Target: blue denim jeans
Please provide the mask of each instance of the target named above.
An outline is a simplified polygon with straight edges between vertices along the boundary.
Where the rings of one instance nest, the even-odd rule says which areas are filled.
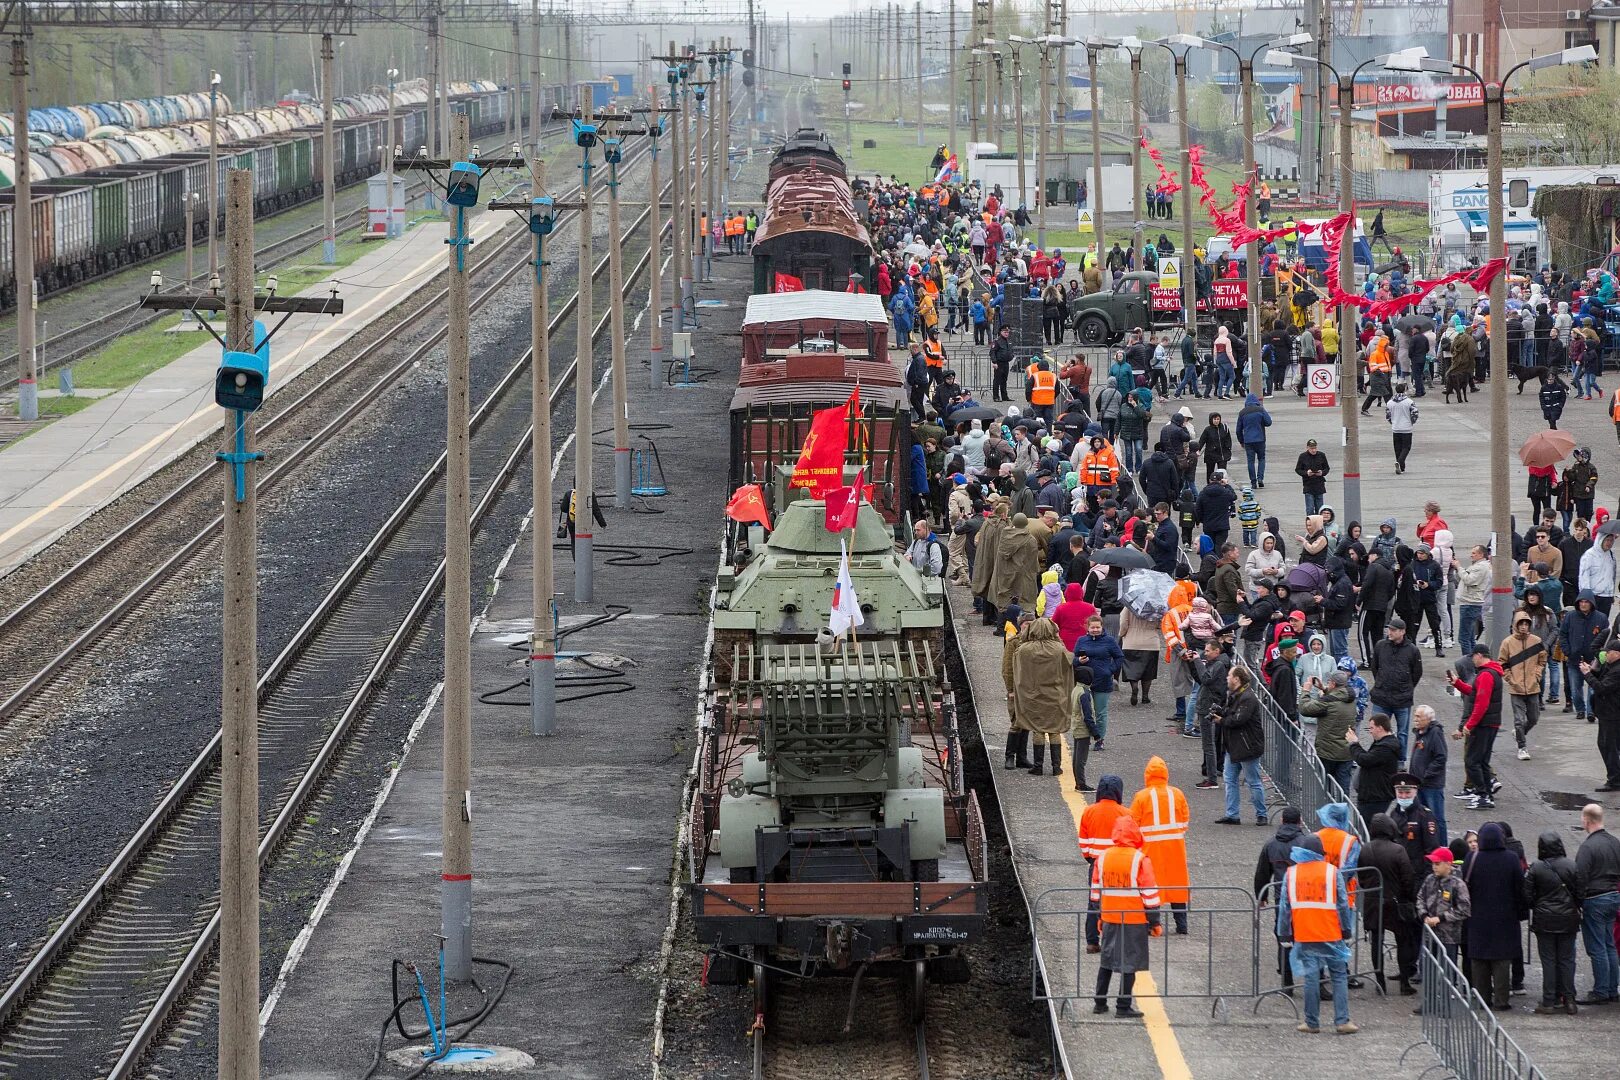
[[[1121,439],[1122,449],[1122,463],[1124,467],[1134,473],[1140,469],[1145,448],[1145,439]]]
[[[1259,758],[1239,764],[1229,756],[1225,761],[1224,776],[1225,816],[1236,819],[1240,817],[1240,804],[1241,800],[1240,781],[1249,787],[1256,818],[1267,817],[1264,790],[1260,777],[1260,762]]]
[[[1191,732],[1198,728],[1197,715],[1197,703],[1201,687],[1195,683],[1186,697],[1185,710],[1183,714],[1183,731]]]
[[[1348,1023],[1350,1019],[1348,1000],[1348,969],[1344,946],[1335,942],[1296,942],[1290,953],[1291,970],[1302,989],[1304,1021],[1312,1028],[1320,1027],[1320,980],[1325,971],[1331,979],[1334,1022],[1336,1026]]]
[[[1185,393],[1198,394],[1198,378],[1196,366],[1189,365],[1184,367],[1180,380],[1175,388],[1175,396],[1179,398]]]
[[[1562,665],[1548,663],[1544,669],[1544,682],[1543,689],[1549,698],[1559,697],[1562,684]]]
[[[1444,788],[1420,788],[1417,794],[1417,799],[1420,804],[1428,808],[1434,815],[1440,841],[1442,845],[1448,842],[1447,824],[1445,816],[1446,792]]]
[[[1519,360],[1519,366],[1524,367],[1536,367],[1536,343],[1533,336],[1526,335],[1521,342]]]
[[[1266,447],[1264,443],[1244,443],[1244,447],[1247,469],[1251,483],[1260,483],[1264,480]]]
[[[1224,396],[1233,390],[1236,373],[1232,365],[1228,363],[1222,363],[1217,366],[1218,379],[1217,388],[1217,395]]]
[[[1349,629],[1328,629],[1329,652],[1337,659],[1342,659],[1349,656]]]
[[[1463,657],[1471,656],[1481,622],[1483,604],[1459,604],[1457,617],[1456,638]]]
[[[1590,710],[1589,705],[1590,691],[1576,661],[1566,660],[1564,664],[1566,681],[1567,699],[1573,706],[1576,713],[1581,716],[1589,715]]]
[[[1304,494],[1305,512],[1307,516],[1311,515],[1318,514],[1325,502],[1325,494],[1314,494],[1308,492]]]
[[[1598,896],[1585,898],[1582,903],[1582,919],[1583,941],[1593,969],[1593,994],[1615,999],[1620,993],[1620,960],[1614,940],[1614,925],[1620,910],[1620,892],[1612,892]]]
[[[1396,733],[1401,747],[1401,759],[1403,763],[1407,760],[1412,713],[1412,706],[1403,708],[1387,710],[1387,714],[1396,722],[1397,729]]]
[[[1583,396],[1591,396],[1599,392],[1597,384],[1597,372],[1590,368],[1584,368],[1577,376],[1575,382],[1576,392]]]

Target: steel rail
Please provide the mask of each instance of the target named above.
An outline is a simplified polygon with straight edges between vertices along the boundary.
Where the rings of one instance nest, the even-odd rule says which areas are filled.
[[[209,743],[185,771],[66,918],[0,997],[0,1027],[8,1022],[112,890],[133,868],[141,854],[204,778],[218,754],[222,735],[217,730]],[[445,458],[442,453],[258,680],[260,698],[283,678],[293,662],[341,604],[344,597],[433,487],[443,471]],[[472,428],[476,432],[511,388],[529,369],[532,354],[527,351],[486,398],[472,418]],[[357,692],[339,725],[351,724],[361,702],[378,681],[374,669]],[[548,334],[554,334],[577,308],[577,289],[549,323]],[[498,491],[527,450],[527,435],[521,447],[510,457],[489,492]],[[560,377],[552,396],[553,405],[577,372],[577,357]],[[625,282],[626,293],[644,271],[651,253],[645,253]],[[281,838],[293,816],[283,812],[267,837]],[[340,738],[329,737],[317,761],[323,768]],[[608,267],[606,255],[592,268],[592,286]],[[307,776],[294,793],[302,801],[314,786]],[[609,321],[605,312],[592,331],[593,340],[600,337]],[[631,225],[628,234],[638,231],[651,213],[644,211]],[[473,519],[474,528],[488,509],[489,491]],[[261,864],[268,851],[261,843]],[[434,581],[442,580],[442,563]],[[422,602],[410,609],[417,613]]]
[[[110,629],[215,535],[224,519],[217,515],[207,527],[195,534],[25,682],[0,703],[0,729],[82,651]],[[214,463],[205,465],[0,619],[0,634],[50,600],[52,595],[104,558],[134,532],[152,522],[217,475]],[[370,385],[310,439],[289,450],[259,481],[257,490],[264,491],[288,475],[347,426],[415,364],[441,344],[448,331],[447,323]],[[387,335],[370,344],[259,426],[261,437],[274,431],[281,423],[393,342]],[[483,305],[529,262],[516,262],[473,300],[474,310]],[[476,270],[484,270],[513,246],[528,239],[527,231],[513,231]],[[448,290],[440,289],[426,306],[443,302]],[[578,212],[570,212],[562,223],[576,222]],[[640,228],[641,217],[631,227]]]

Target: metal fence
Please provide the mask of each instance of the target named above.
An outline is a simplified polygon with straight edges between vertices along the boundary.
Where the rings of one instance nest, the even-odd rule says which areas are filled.
[[[1460,1080],[1546,1080],[1545,1075],[1531,1060],[1524,1050],[1506,1033],[1493,1012],[1450,957],[1432,929],[1425,927],[1420,961],[1421,981],[1422,1032],[1426,1043]]]
[[[1546,1080],[1545,1075],[1505,1031],[1490,1008],[1450,958],[1431,928],[1424,927],[1420,962],[1424,1040],[1459,1080]],[[1368,838],[1366,823],[1339,784],[1325,773],[1301,725],[1284,716],[1259,676],[1250,669],[1265,725],[1265,752],[1261,764],[1282,800],[1308,811],[1331,801],[1347,804],[1353,830],[1365,844]]]

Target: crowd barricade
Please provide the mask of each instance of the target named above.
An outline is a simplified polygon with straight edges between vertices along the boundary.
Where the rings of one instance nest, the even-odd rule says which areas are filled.
[[[1155,978],[1151,992],[1138,983],[1132,994],[1137,998],[1211,1000],[1212,1013],[1230,999],[1254,999],[1262,995],[1260,969],[1261,911],[1251,893],[1241,888],[1191,886],[1185,915],[1188,934],[1175,934],[1176,913],[1167,902],[1158,909],[1164,933],[1149,940],[1149,971]],[[1032,999],[1057,1006],[1058,1015],[1064,1015],[1071,1003],[1094,1001],[1097,974],[1109,958],[1103,953],[1087,953],[1085,928],[1088,915],[1098,915],[1089,905],[1090,887],[1054,887],[1037,894],[1031,906],[1034,949],[1040,954],[1033,965]],[[1217,943],[1224,949],[1247,946],[1247,957],[1240,965],[1217,953]],[[1110,986],[1110,996],[1118,996],[1118,980]],[[1041,986],[1041,971],[1046,973],[1048,984]]]
[[[1430,927],[1423,928],[1420,961],[1424,1040],[1460,1080],[1545,1080],[1544,1074],[1506,1032],[1494,1014],[1449,956]],[[1302,727],[1283,715],[1258,674],[1254,673],[1254,688],[1265,723],[1266,750],[1262,765],[1282,800],[1309,814],[1328,801],[1347,804],[1352,829],[1365,845],[1369,836],[1364,819],[1338,783],[1326,775]],[[1359,956],[1351,972],[1360,969]],[[1362,876],[1375,871],[1361,868]],[[1358,954],[1362,934],[1357,935]]]
[[[1546,1080],[1545,1075],[1505,1030],[1430,928],[1424,927],[1420,956],[1422,1025],[1424,1041],[1460,1080]]]

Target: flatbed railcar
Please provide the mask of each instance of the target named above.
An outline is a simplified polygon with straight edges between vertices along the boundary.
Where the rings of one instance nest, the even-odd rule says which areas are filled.
[[[207,146],[200,150],[186,150],[34,182],[31,211],[37,291],[44,296],[185,245],[185,196],[207,190]],[[222,145],[219,154],[219,206],[223,211],[225,174],[232,168],[253,171],[256,215],[267,216],[319,197],[324,139],[318,125]],[[381,170],[384,147],[401,146],[411,155],[426,141],[425,105],[396,109],[394,138],[388,138],[386,115],[354,115],[334,122],[334,175],[339,186],[355,183]],[[512,96],[505,90],[482,90],[452,98],[454,108],[469,112],[474,138],[505,132]],[[16,213],[14,189],[0,190],[0,310],[15,308],[16,288],[12,239]],[[202,242],[207,236],[207,213],[193,216],[194,239]]]

